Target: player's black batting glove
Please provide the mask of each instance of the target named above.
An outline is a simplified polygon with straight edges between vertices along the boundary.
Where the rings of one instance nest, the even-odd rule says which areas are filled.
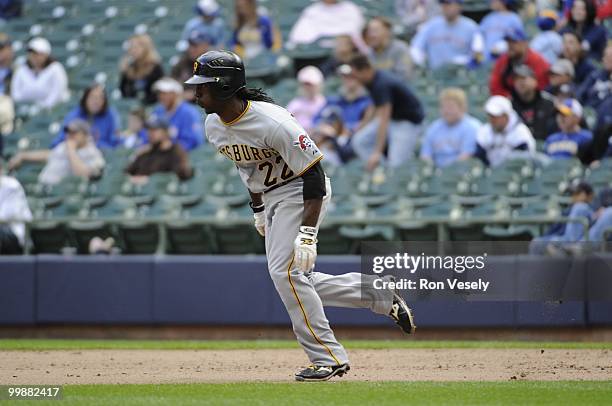
[[[294,261],[297,267],[303,272],[308,272],[313,268],[317,255],[317,230],[315,227],[301,226],[297,237],[294,243]]]
[[[265,228],[266,224],[265,213],[265,208],[263,204],[259,206],[254,206],[251,201],[249,204],[252,209],[254,213],[254,225],[259,234],[263,237],[265,237]]]

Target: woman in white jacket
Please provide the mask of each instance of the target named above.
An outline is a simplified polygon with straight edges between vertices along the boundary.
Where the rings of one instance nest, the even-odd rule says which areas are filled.
[[[58,104],[67,100],[69,96],[68,89],[68,79],[63,66],[51,57],[51,45],[47,39],[40,37],[36,37],[28,42],[28,51],[27,62],[16,69],[11,82],[11,96],[16,103],[30,103],[35,104],[43,108],[51,108]]]

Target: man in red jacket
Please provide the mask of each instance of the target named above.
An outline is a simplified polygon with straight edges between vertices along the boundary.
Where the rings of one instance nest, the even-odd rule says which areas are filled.
[[[522,65],[526,65],[532,69],[537,80],[538,90],[543,90],[548,84],[548,75],[549,65],[541,55],[530,49],[525,32],[521,29],[515,29],[507,32],[504,37],[508,45],[508,51],[499,58],[496,63],[491,74],[489,85],[491,95],[500,95],[508,97],[511,93],[513,86],[513,69],[517,66]]]

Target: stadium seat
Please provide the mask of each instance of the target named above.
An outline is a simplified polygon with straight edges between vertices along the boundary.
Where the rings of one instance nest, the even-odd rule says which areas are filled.
[[[531,241],[534,236],[533,227],[515,225],[511,225],[506,227],[502,226],[484,226],[483,233],[487,241]]]
[[[159,228],[157,224],[149,223],[142,221],[130,220],[132,221],[122,221],[117,225],[118,231],[122,245],[122,252],[125,254],[152,254],[156,253],[158,248],[160,235],[159,234]]]
[[[114,196],[103,201],[103,203],[94,207],[90,207],[88,215],[90,218],[109,221],[119,221],[125,219],[132,219],[136,217],[137,211],[135,203],[129,199],[121,196]]]
[[[102,221],[71,221],[66,225],[76,246],[78,254],[89,254],[89,243],[95,236],[104,239],[115,236],[110,225]]]
[[[318,254],[323,255],[345,255],[351,252],[353,242],[340,234],[338,226],[325,221],[321,224],[317,238],[318,239],[317,250]]]
[[[61,253],[63,248],[69,246],[69,237],[65,226],[63,223],[54,221],[37,221],[29,224],[29,230],[30,236],[33,246],[33,253],[37,254],[44,253]]]
[[[211,254],[217,251],[214,245],[214,237],[211,233],[210,228],[206,225],[194,223],[183,220],[174,220],[166,223],[167,243],[166,253],[171,254],[175,254],[200,255]]]
[[[396,228],[397,235],[400,237],[401,241],[438,241],[438,228],[436,224],[417,221],[411,221],[409,222],[405,222],[397,225]]]
[[[395,237],[395,231],[392,226],[378,225],[350,226],[346,225],[338,228],[338,234],[345,239],[349,241],[349,251],[341,254],[361,254],[361,242],[372,241],[392,241]]]

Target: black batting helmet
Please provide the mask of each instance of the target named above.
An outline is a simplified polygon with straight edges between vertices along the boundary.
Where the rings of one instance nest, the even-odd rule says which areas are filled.
[[[205,53],[199,56],[194,63],[193,68],[193,76],[186,81],[185,84],[198,84],[211,83],[216,98],[223,100],[229,99],[234,94],[241,89],[245,88],[246,84],[244,65],[240,57],[232,52],[224,50],[213,50]]]

